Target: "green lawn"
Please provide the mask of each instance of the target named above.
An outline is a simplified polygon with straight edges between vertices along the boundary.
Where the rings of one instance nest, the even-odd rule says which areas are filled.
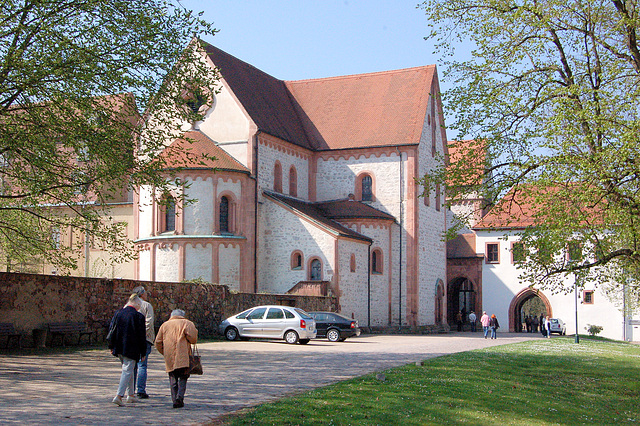
[[[233,425],[406,425],[451,424],[500,425],[635,424],[640,422],[640,346],[601,340],[583,339],[575,345],[573,336],[525,342],[430,359],[421,366],[413,364],[384,371],[384,380],[380,380],[373,374],[342,382],[270,404],[265,404],[224,419],[224,424]]]

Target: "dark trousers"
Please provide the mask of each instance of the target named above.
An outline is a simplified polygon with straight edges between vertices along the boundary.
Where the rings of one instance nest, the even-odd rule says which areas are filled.
[[[170,382],[172,400],[174,403],[178,400],[183,400],[186,390],[187,379],[189,378],[189,374],[186,374],[188,369],[187,367],[174,370],[168,373]]]

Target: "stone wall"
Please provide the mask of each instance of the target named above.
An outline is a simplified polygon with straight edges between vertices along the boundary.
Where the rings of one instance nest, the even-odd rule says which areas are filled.
[[[217,334],[217,326],[221,320],[233,314],[256,305],[275,304],[294,306],[310,311],[315,310],[336,311],[337,303],[335,297],[240,293],[230,292],[226,286],[194,283],[175,283],[104,279],[27,274],[0,273],[0,321],[13,323],[18,331],[24,335],[24,343],[28,346],[34,329],[44,329],[49,322],[85,322],[89,328],[97,332],[98,341],[103,341],[110,321],[115,311],[123,306],[134,287],[142,285],[146,288],[148,301],[153,305],[156,318],[155,323],[156,329],[169,318],[171,311],[176,308],[184,309],[199,330],[200,336],[212,336]]]

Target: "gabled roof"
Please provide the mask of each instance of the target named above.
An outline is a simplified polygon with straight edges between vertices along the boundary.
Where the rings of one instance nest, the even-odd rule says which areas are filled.
[[[232,91],[260,130],[302,147],[315,151],[384,146],[417,145],[420,141],[431,89],[436,75],[435,65],[391,71],[329,78],[295,81],[285,81],[279,80],[211,45],[202,42],[206,52]]]
[[[435,65],[374,73],[320,79],[286,82],[287,86],[303,111],[300,115],[314,147],[318,150],[329,150],[381,146],[416,145],[420,142],[435,70]]]
[[[228,170],[249,173],[248,169],[215,144],[216,143],[200,131],[187,131],[182,137],[178,138],[168,147],[164,149],[159,157],[166,161],[167,168],[209,169]],[[211,159],[215,156],[215,160]]]
[[[358,201],[351,201],[345,200],[330,202],[307,202],[278,193],[271,191],[263,190],[263,194],[269,198],[281,202],[296,212],[329,229],[341,236],[372,242],[372,239],[348,228],[336,221],[336,219],[356,218],[390,220],[394,220],[393,217],[372,207]],[[343,211],[339,207],[341,206],[350,206]],[[349,204],[345,203],[352,203],[353,207]]]
[[[283,81],[279,80],[217,48],[202,41],[206,52],[215,66],[219,68],[221,75],[244,108],[261,131],[306,148],[311,149],[309,142],[288,89]]]

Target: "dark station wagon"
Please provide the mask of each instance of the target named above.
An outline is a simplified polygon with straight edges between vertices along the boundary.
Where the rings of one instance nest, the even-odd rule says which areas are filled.
[[[317,337],[325,337],[332,342],[344,341],[347,337],[358,336],[362,334],[357,321],[341,314],[330,312],[309,312],[309,315],[313,317],[316,323]]]

